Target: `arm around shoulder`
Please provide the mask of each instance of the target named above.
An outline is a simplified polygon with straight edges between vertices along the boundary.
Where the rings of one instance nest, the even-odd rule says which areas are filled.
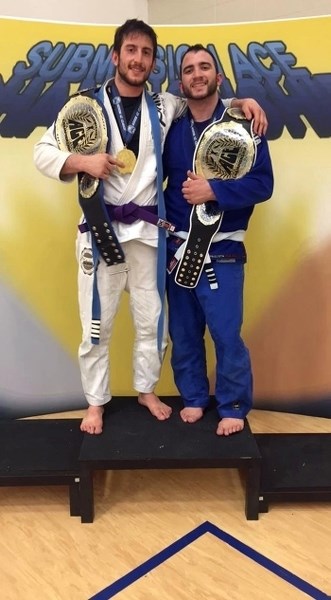
[[[252,98],[246,98],[242,99],[234,98],[231,101],[231,107],[241,109],[248,120],[254,119],[254,123],[253,126],[254,132],[260,136],[266,134],[268,123],[267,117],[265,112],[256,100]]]

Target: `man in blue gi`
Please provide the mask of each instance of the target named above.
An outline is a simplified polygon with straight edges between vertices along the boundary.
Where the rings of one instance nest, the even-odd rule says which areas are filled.
[[[273,172],[266,139],[250,132],[255,154],[246,173],[230,178],[219,178],[216,173],[206,176],[197,167],[216,149],[206,150],[206,156],[197,154],[201,133],[226,114],[218,92],[222,77],[217,71],[217,63],[210,51],[199,44],[189,48],[183,56],[180,75],[181,89],[187,100],[188,108],[185,114],[172,125],[165,144],[164,155],[164,175],[168,178],[165,197],[168,220],[176,226],[176,232],[168,237],[169,259],[167,285],[169,312],[169,329],[173,347],[171,361],[176,385],[185,404],[180,414],[184,422],[193,423],[200,419],[209,403],[209,383],[207,372],[204,336],[207,326],[214,344],[216,356],[216,373],[215,394],[220,420],[215,433],[228,436],[243,429],[245,418],[252,406],[252,373],[249,353],[242,339],[244,267],[246,255],[243,239],[255,205],[270,198],[273,190]],[[204,237],[211,222],[213,231],[208,242]],[[239,123],[245,121],[244,115],[239,115]],[[226,119],[231,122],[232,116],[227,114]]]

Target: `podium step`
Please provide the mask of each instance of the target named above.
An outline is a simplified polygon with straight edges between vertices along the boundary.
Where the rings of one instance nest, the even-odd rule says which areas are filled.
[[[70,511],[71,516],[80,516],[79,484],[79,463],[78,458],[83,435],[79,428],[80,419],[45,419],[7,420],[1,419],[0,424],[0,486],[69,485]]]
[[[267,512],[271,501],[307,501],[331,500],[331,434],[327,433],[312,434],[294,433],[286,434],[256,434],[255,436],[262,458],[260,494],[260,512]]]
[[[258,519],[258,494],[261,456],[254,437],[246,420],[243,432],[226,437],[215,434],[219,418],[214,404],[205,413],[203,419],[193,424],[184,423],[178,414],[182,407],[180,397],[165,397],[161,399],[173,408],[172,416],[167,421],[159,421],[150,414],[148,410],[138,404],[136,397],[121,397],[112,399],[105,411],[103,434],[96,436],[84,435],[79,458],[80,464],[82,522],[92,522],[94,517],[93,496],[93,480],[92,475],[94,470],[149,469],[226,468],[238,468],[246,470],[246,519]]]

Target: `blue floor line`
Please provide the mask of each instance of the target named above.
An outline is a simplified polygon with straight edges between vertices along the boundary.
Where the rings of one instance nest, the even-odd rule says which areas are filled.
[[[208,523],[206,522],[196,528],[151,558],[106,588],[89,599],[90,600],[108,600],[121,591],[161,564],[174,555],[203,535],[208,530]]]
[[[279,577],[306,594],[316,600],[326,600],[330,597],[323,592],[266,557],[217,527],[211,523],[206,522],[207,526],[207,531],[243,554]]]
[[[206,521],[199,526],[146,561],[89,599],[90,600],[109,600],[117,594],[182,550],[187,546],[208,532],[213,535],[274,574],[315,600],[329,600],[331,597],[316,588],[279,565],[222,530],[210,522]]]

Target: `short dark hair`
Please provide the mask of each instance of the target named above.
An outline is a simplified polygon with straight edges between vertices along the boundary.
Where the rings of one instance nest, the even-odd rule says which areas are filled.
[[[219,72],[219,66],[218,66],[216,58],[212,52],[206,47],[201,44],[196,44],[188,47],[186,51],[184,53],[181,58],[180,67],[180,79],[182,75],[182,69],[183,61],[187,54],[191,52],[196,53],[200,51],[204,51],[208,53],[212,59],[217,73]]]
[[[157,51],[157,36],[153,28],[141,20],[135,19],[129,19],[122,25],[116,29],[114,38],[113,51],[119,53],[124,41],[124,38],[133,33],[144,35],[150,38],[153,46],[153,58],[155,58]]]

